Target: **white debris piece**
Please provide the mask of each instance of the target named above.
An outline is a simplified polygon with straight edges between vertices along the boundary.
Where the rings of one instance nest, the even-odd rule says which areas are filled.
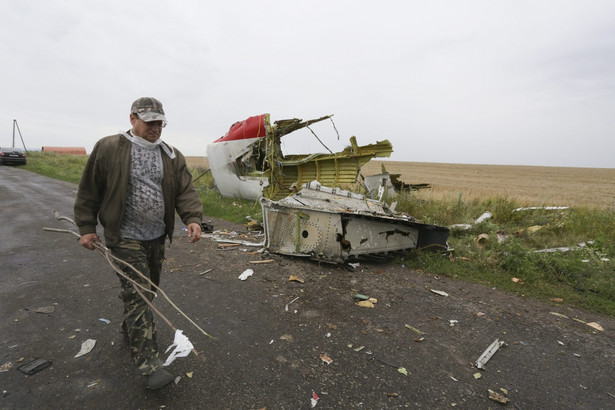
[[[503,341],[499,341],[499,339],[496,339],[483,353],[476,362],[475,366],[479,369],[485,369],[484,365],[488,362],[488,361],[502,345],[506,343]]]
[[[96,340],[92,339],[88,339],[82,343],[80,351],[75,355],[75,358],[82,356],[90,352],[94,347],[96,343]]]
[[[246,270],[237,278],[243,281],[247,280],[247,278],[253,275],[254,271],[252,269],[248,269]]]
[[[165,352],[166,354],[171,348],[175,347],[163,365],[163,366],[167,366],[171,364],[177,357],[185,357],[193,350],[193,345],[185,335],[183,335],[182,330],[176,330],[173,344],[170,345]]]

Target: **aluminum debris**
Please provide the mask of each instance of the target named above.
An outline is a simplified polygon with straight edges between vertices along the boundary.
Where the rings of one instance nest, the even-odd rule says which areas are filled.
[[[483,353],[476,362],[475,365],[478,369],[486,370],[484,366],[497,351],[501,346],[505,345],[505,342],[498,339],[496,339]]]
[[[323,186],[317,180],[303,185],[301,191],[277,201],[261,197],[260,202],[263,212],[263,225],[265,229],[265,248],[270,251],[282,254],[306,257],[316,260],[334,263],[341,263],[361,257],[382,258],[389,258],[393,253],[418,248],[444,251],[448,249],[447,242],[449,230],[445,227],[420,223],[413,218],[392,213],[386,203],[366,198],[362,195],[340,189]]]

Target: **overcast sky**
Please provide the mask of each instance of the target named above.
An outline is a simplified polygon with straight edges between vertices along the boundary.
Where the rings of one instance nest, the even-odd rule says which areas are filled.
[[[333,113],[340,140],[329,121],[312,128],[331,150],[342,150],[353,134],[361,146],[388,138],[393,144],[392,160],[405,161],[615,168],[615,1],[517,0],[459,1],[363,0],[160,1],[0,0],[0,76],[2,83],[0,94],[1,145],[12,145],[13,118],[17,120],[28,150],[46,146],[84,146],[89,154],[97,139],[130,128],[128,117],[132,101],[141,96],[154,96],[163,102],[169,123],[162,138],[188,155],[206,155],[207,145],[227,132],[232,123],[254,115],[270,113],[272,120],[294,118],[310,119]],[[309,132],[284,138],[285,153],[327,152]],[[15,146],[22,146],[17,134]]]

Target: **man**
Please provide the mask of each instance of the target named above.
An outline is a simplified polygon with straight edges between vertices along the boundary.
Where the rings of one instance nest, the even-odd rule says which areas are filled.
[[[80,182],[74,208],[75,221],[81,234],[80,244],[90,250],[94,249],[93,243],[101,241],[95,230],[99,220],[104,229],[105,244],[114,255],[132,265],[157,285],[159,284],[166,237],[172,241],[176,211],[187,228],[188,242],[196,242],[201,238],[202,205],[192,182],[192,177],[186,166],[184,155],[160,139],[161,133],[167,122],[162,104],[154,98],[145,97],[137,100],[132,104],[130,116],[132,130],[103,138],[97,142],[88,160]],[[122,288],[120,296],[124,304],[124,317],[122,329],[130,347],[132,359],[139,373],[148,377],[147,387],[151,389],[161,388],[174,380],[174,376],[162,367],[156,340],[156,330],[151,310],[127,279],[119,276]],[[127,267],[120,267],[130,278],[150,289],[151,285]],[[143,292],[152,301],[151,293]]]

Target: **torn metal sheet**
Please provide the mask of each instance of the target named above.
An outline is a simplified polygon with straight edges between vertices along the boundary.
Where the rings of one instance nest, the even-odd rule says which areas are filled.
[[[484,365],[489,361],[489,360],[505,342],[498,339],[496,339],[483,353],[476,362],[475,364],[478,369],[485,369]]]
[[[408,184],[400,180],[401,174],[390,174],[382,163],[382,173],[368,176],[362,176],[363,180],[363,184],[370,198],[374,199],[383,200],[383,197],[390,199],[392,199],[396,197],[398,193],[423,189],[431,188],[431,185],[426,183],[416,184]]]
[[[447,250],[448,228],[417,222],[414,218],[395,215],[388,209],[385,203],[366,198],[362,195],[335,188],[325,187],[315,180],[302,187],[301,191],[276,202],[262,197],[260,201],[263,211],[263,223],[265,230],[265,248],[275,253],[307,257],[317,260],[335,263],[341,263],[361,257],[388,257],[391,253],[418,248]]]
[[[336,186],[355,183],[361,167],[374,157],[389,157],[393,150],[390,142],[386,140],[363,146],[358,145],[355,137],[350,137],[350,146],[339,152],[319,153],[304,155],[286,155],[281,152],[281,137],[320,121],[331,119],[331,115],[307,121],[299,119],[278,120],[271,126],[269,114],[262,114],[233,124],[226,135],[208,145],[207,154],[212,175],[217,189],[223,196],[243,198],[253,200],[263,197],[277,200],[296,192],[300,186],[313,180],[319,180],[323,185]]]

